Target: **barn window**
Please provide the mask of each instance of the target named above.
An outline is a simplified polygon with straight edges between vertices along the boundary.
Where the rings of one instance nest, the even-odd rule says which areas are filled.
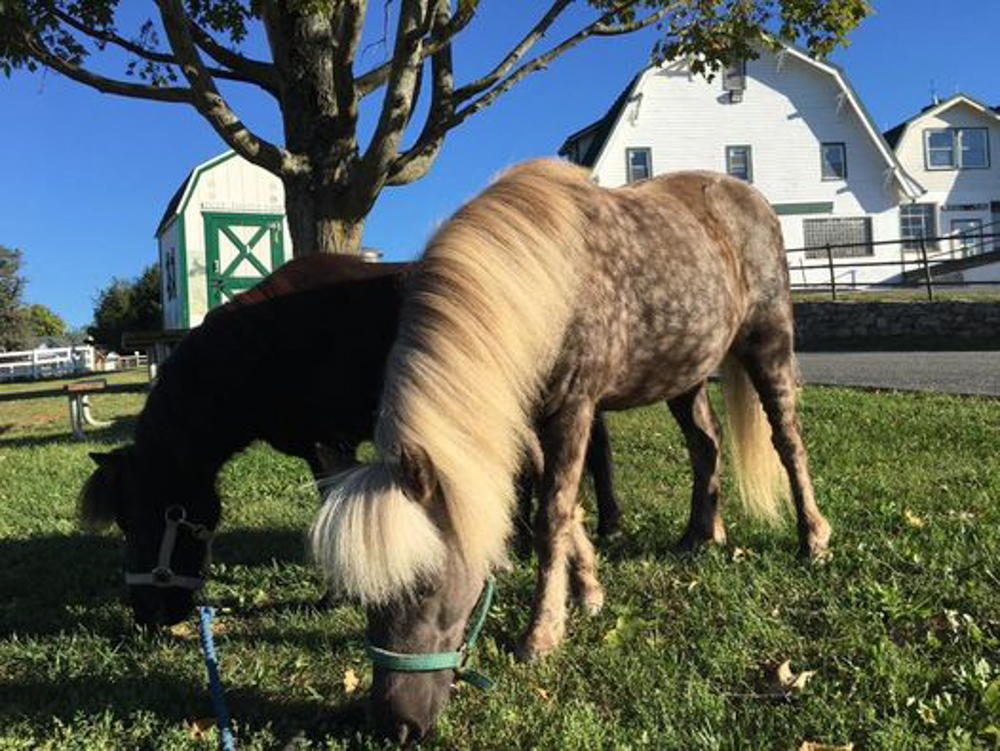
[[[906,250],[915,250],[920,248],[920,237],[928,239],[933,238],[937,235],[936,222],[936,205],[932,203],[922,203],[920,204],[909,204],[900,206],[900,235],[902,239],[902,247]]]
[[[987,128],[948,128],[946,129],[928,129],[924,131],[925,166],[929,170],[965,169],[983,169],[989,167],[989,143]]]
[[[726,146],[726,170],[728,174],[748,182],[753,182],[752,155],[752,150],[750,145]]]
[[[834,142],[821,144],[821,175],[823,180],[841,180],[846,179],[847,175],[846,156],[846,147],[844,143],[838,143]]]
[[[650,178],[652,174],[651,161],[651,149],[647,148],[626,148],[627,174],[627,182],[631,183]]]
[[[804,219],[804,235],[807,258],[823,258],[827,256],[826,246],[830,244],[833,257],[853,257],[873,255],[871,221],[869,217],[846,218]]]
[[[730,102],[735,103],[742,101],[743,93],[746,88],[746,61],[740,61],[726,66],[723,72],[722,79],[722,84],[723,90],[729,94]]]

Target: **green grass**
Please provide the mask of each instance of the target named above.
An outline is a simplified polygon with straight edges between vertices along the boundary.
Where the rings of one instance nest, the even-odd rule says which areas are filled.
[[[478,656],[482,669],[499,682],[493,693],[459,689],[426,748],[510,748],[797,749],[804,739],[871,749],[975,749],[1000,747],[1000,400],[806,389],[801,412],[820,504],[834,525],[833,556],[821,566],[798,561],[792,527],[772,529],[730,512],[730,546],[681,557],[670,550],[686,519],[690,481],[682,439],[663,407],[612,417],[619,492],[626,508],[625,532],[601,547],[600,573],[608,594],[605,610],[589,620],[575,613],[563,648],[540,664],[518,665],[511,656],[511,643],[527,622],[534,567],[523,560],[502,576]],[[96,416],[121,418],[86,444],[69,438],[64,399],[0,405],[0,459],[0,748],[213,748],[216,732],[197,739],[190,722],[212,714],[198,643],[187,633],[146,635],[136,630],[121,602],[119,538],[81,534],[74,526],[75,495],[91,468],[86,452],[123,441],[141,397],[95,397]],[[363,657],[363,614],[352,605],[314,611],[322,583],[304,558],[302,538],[317,506],[304,465],[256,445],[228,466],[222,481],[226,509],[206,599],[221,609],[216,646],[241,749],[275,749],[296,738],[300,748],[379,748],[367,734],[361,700],[371,673]],[[817,671],[802,691],[784,692],[775,687],[774,668],[788,659],[794,671]],[[361,679],[361,688],[349,694],[342,680],[349,669]]]

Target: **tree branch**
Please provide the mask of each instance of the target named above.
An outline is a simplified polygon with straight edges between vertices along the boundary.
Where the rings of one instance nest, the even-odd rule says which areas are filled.
[[[420,64],[423,38],[432,22],[428,10],[428,0],[403,0],[400,12],[394,49],[392,68],[387,84],[385,98],[376,131],[361,161],[359,175],[359,194],[364,201],[374,201],[385,182],[413,107],[415,87],[419,77],[417,73]]]
[[[543,17],[531,30],[491,72],[477,80],[458,89],[455,93],[455,102],[462,102],[489,88],[502,79],[511,69],[546,32],[551,25],[573,0],[556,0]],[[610,16],[611,12],[605,15]]]
[[[442,30],[439,37],[428,41],[423,47],[421,54],[421,61],[434,54],[451,43],[452,39],[466,27],[476,14],[477,3],[460,0],[457,12]],[[355,82],[359,97],[363,97],[381,87],[388,79],[392,66],[391,60],[373,69],[358,77]]]
[[[61,21],[77,31],[103,44],[112,44],[138,57],[151,62],[167,65],[178,65],[177,59],[172,55],[149,49],[135,42],[126,39],[111,31],[96,29],[84,23],[57,7],[53,7],[52,12]],[[254,76],[239,70],[227,70],[212,68],[208,68],[209,73],[216,78],[260,85],[265,88],[264,84]]]
[[[423,129],[414,146],[393,160],[386,185],[403,185],[417,180],[426,175],[437,156],[448,130],[446,124],[454,114],[452,52],[450,44],[436,44],[437,51],[432,55],[432,97],[428,114]],[[448,30],[451,13],[450,0],[435,0],[432,21],[431,43],[435,44]]]
[[[673,10],[673,6],[667,6],[646,17],[626,24],[608,25],[606,21],[632,2],[620,4],[564,40],[548,51],[523,64],[504,78],[495,74],[505,66],[508,72],[511,66],[506,61],[486,77],[455,92],[455,100],[460,102],[488,88],[488,92],[456,112],[448,124],[448,129],[455,127],[473,114],[489,106],[500,96],[529,74],[546,67],[551,61],[592,35],[606,36],[626,34],[645,28],[658,22]],[[524,43],[523,41],[507,60],[515,55]],[[526,48],[515,59],[522,58]]]
[[[41,63],[74,80],[104,93],[156,101],[193,103],[193,93],[191,89],[180,87],[162,87],[139,84],[133,84],[109,78],[93,73],[78,65],[68,62],[52,52],[39,37],[36,31],[26,33],[25,43],[30,55]]]
[[[233,51],[220,44],[204,29],[195,23],[193,19],[188,19],[193,40],[195,44],[218,63],[225,66],[235,73],[241,75],[248,82],[256,84],[273,95],[278,96],[279,84],[278,77],[273,64],[248,58]],[[206,69],[217,78],[224,77],[214,73],[214,69]]]
[[[358,115],[358,96],[354,81],[353,64],[363,29],[367,6],[367,0],[350,0],[345,7],[340,7],[331,19],[331,25],[340,32],[334,35],[333,72],[334,86],[337,103],[338,132],[345,132],[354,134]]]
[[[251,132],[236,115],[218,91],[201,60],[191,34],[189,19],[184,10],[180,0],[156,0],[170,44],[180,64],[181,70],[191,87],[191,102],[227,144],[243,157],[282,178],[305,176],[309,173],[310,165],[307,158],[277,147]]]

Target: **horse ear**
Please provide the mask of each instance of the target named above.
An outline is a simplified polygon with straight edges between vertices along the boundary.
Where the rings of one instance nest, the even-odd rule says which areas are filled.
[[[92,452],[89,455],[98,466],[86,482],[80,494],[78,506],[80,519],[87,528],[100,529],[109,525],[116,519],[118,510],[118,473],[124,457],[120,451],[104,453]]]
[[[413,446],[402,446],[400,453],[400,480],[406,494],[411,500],[425,506],[432,496],[436,488],[436,482],[432,463],[425,451],[419,447]]]

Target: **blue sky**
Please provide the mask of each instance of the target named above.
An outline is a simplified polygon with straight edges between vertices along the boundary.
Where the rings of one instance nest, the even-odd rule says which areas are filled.
[[[90,323],[95,295],[114,277],[132,278],[157,258],[153,232],[169,198],[192,167],[225,150],[225,145],[192,108],[103,95],[51,73],[21,73],[0,81],[0,165],[0,244],[21,248],[28,285],[24,301],[47,305],[74,327]],[[386,189],[369,218],[364,243],[382,249],[391,261],[417,256],[433,228],[505,166],[527,158],[554,154],[566,135],[600,117],[633,75],[646,63],[656,34],[652,30],[625,38],[590,40],[531,76],[450,134],[438,161],[425,179],[408,187]],[[992,106],[1000,105],[996,50],[1000,15],[999,0],[872,0],[876,11],[853,35],[850,47],[833,54],[883,131],[912,115],[930,100],[932,87],[941,98],[960,90]],[[455,70],[459,85],[482,74],[531,26],[542,4],[525,0],[485,0],[478,18],[455,45]],[[235,108],[255,130],[271,140],[281,140],[278,112],[266,97],[238,87],[226,90]],[[577,7],[549,37],[555,40],[590,16]],[[130,1],[126,7],[137,15],[119,27],[128,33],[154,12]],[[368,50],[360,69],[382,62],[384,51],[377,45]],[[245,49],[260,55],[261,40],[250,39]],[[121,59],[106,63],[108,73],[124,69]]]

